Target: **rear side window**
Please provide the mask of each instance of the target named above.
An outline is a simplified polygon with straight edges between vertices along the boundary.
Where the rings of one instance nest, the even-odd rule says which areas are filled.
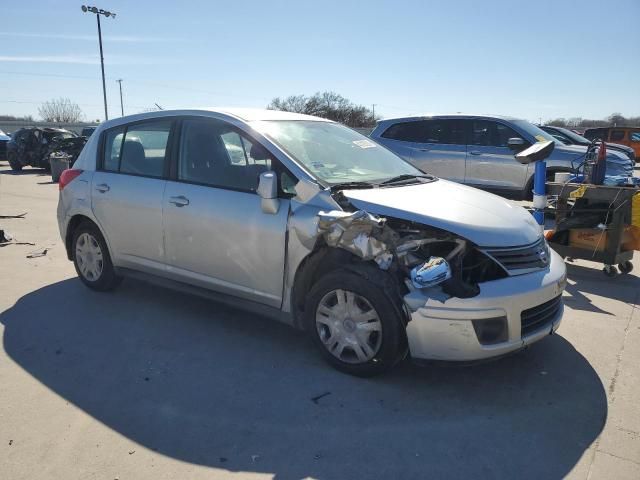
[[[105,134],[103,157],[103,170],[150,177],[163,177],[168,141],[172,123],[170,120],[139,123],[108,130]]]
[[[640,131],[636,131],[634,132],[630,132],[630,140],[633,142],[640,142]]]
[[[625,135],[625,131],[623,130],[612,130],[610,134],[610,141],[619,141],[623,140]]]
[[[404,122],[395,124],[388,128],[382,135],[383,138],[417,143],[424,142],[426,126],[426,121],[412,121],[410,122]]]
[[[124,128],[109,129],[105,134],[103,158],[103,170],[117,172],[119,168],[119,162],[122,144],[124,137]]]
[[[419,143],[446,144],[465,144],[464,125],[464,121],[460,120],[444,119],[427,120],[399,123],[392,126],[383,133],[382,137],[397,140]]]
[[[426,143],[445,144],[453,144],[464,145],[465,143],[464,126],[464,120],[440,119],[426,121]]]

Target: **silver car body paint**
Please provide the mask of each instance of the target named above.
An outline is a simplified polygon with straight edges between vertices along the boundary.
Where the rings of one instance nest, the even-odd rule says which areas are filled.
[[[264,110],[221,109],[161,111],[116,119],[103,123],[90,138],[73,168],[84,171],[61,191],[57,214],[62,239],[68,242],[67,230],[72,219],[79,215],[90,219],[102,230],[115,268],[131,268],[279,309],[285,319],[292,322],[292,294],[300,265],[333,230],[331,215],[335,215],[337,224],[352,213],[335,214],[343,210],[328,189],[324,187],[297,161],[252,127],[252,121],[273,119],[326,121],[314,117]],[[152,179],[95,171],[102,134],[105,129],[141,120],[184,116],[197,116],[223,120],[248,133],[274,155],[298,180],[293,199],[282,199],[278,212],[274,215],[261,212],[258,195],[233,196],[229,191],[200,186],[199,192],[174,180]],[[536,333],[536,338],[520,338],[518,310],[544,303],[561,293],[566,276],[563,260],[553,253],[546,267],[535,272],[480,284],[480,293],[471,299],[447,297],[438,287],[411,290],[405,297],[405,309],[410,320],[407,329],[411,353],[415,358],[463,359],[484,358],[520,348],[526,343],[541,338],[552,330]],[[368,212],[367,218],[388,217],[444,230],[482,247],[497,247],[527,245],[540,239],[541,233],[527,212],[493,195],[447,181],[439,180],[425,184],[360,190],[342,190],[352,206]],[[509,342],[484,348],[473,333],[470,320],[487,317],[491,311],[507,313],[509,320]],[[167,212],[166,197],[187,190],[198,206],[189,219],[177,221],[175,215]],[[377,243],[378,233],[366,228],[359,231],[378,248],[390,246]],[[188,235],[179,225],[186,221],[201,227],[198,235]],[[153,190],[163,197],[160,205],[149,199]],[[107,182],[112,189],[104,194],[95,188]],[[346,244],[339,245],[342,238],[336,241],[336,246],[358,253]],[[553,321],[553,330],[560,323],[561,311]],[[218,252],[206,247],[212,243],[218,244]],[[109,203],[106,199],[114,190],[118,191]],[[344,232],[350,237],[349,225],[343,224]]]

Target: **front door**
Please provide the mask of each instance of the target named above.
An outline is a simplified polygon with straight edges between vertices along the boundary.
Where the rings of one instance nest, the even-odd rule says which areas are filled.
[[[264,213],[261,209],[261,199],[256,192],[260,173],[273,169],[275,161],[260,145],[236,128],[220,120],[197,118],[185,118],[182,122],[178,150],[177,167],[165,190],[163,204],[167,271],[173,279],[277,307],[281,306],[286,244],[286,234],[289,200],[282,198],[277,214]]]
[[[519,191],[524,188],[527,175],[527,165],[522,165],[515,159],[514,151],[509,148],[507,143],[509,138],[523,138],[506,124],[494,121],[477,119],[479,120],[471,120],[471,128],[469,144],[467,148],[467,157],[465,175],[465,183],[474,186]]]
[[[106,131],[104,135],[102,158],[92,180],[91,193],[93,212],[108,242],[115,265],[132,268],[156,274],[164,271],[164,247],[162,223],[162,200],[166,184],[165,169],[168,142],[172,121],[164,119],[132,124],[127,127],[117,127]]]

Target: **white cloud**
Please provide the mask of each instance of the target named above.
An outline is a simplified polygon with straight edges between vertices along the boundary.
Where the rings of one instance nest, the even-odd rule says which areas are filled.
[[[10,37],[33,38],[42,38],[67,40],[96,41],[96,35],[81,35],[67,34],[45,33],[13,32],[0,32],[0,36]],[[108,42],[135,43],[175,42],[181,39],[166,37],[145,37],[129,35],[117,35],[115,36],[103,35],[103,41]]]
[[[0,55],[0,62],[31,63],[48,63],[73,64],[94,65],[99,64],[99,59],[97,55]],[[147,65],[155,63],[153,60],[147,58],[143,59],[129,56],[107,56],[105,59],[105,64],[116,65]]]

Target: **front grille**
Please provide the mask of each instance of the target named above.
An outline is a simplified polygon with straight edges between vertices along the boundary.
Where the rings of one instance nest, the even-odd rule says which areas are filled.
[[[525,336],[548,325],[556,315],[561,307],[562,303],[562,295],[559,295],[551,300],[532,308],[522,311],[521,316],[521,335]]]
[[[550,259],[548,246],[544,238],[541,238],[532,244],[520,247],[492,248],[483,249],[483,252],[490,256],[506,270],[509,274],[514,275],[526,273],[535,270],[546,268]]]

